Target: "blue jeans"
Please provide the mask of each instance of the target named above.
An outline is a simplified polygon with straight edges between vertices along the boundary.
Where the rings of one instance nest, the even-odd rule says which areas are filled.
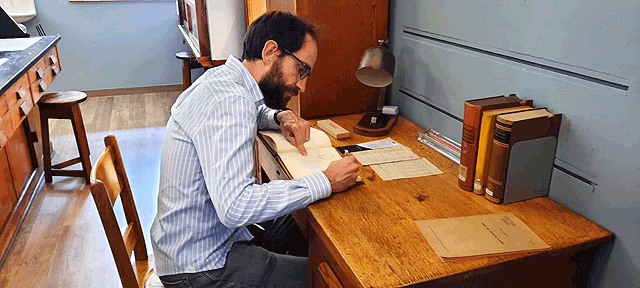
[[[218,287],[222,288],[241,287],[245,288],[252,287],[307,287],[307,257],[301,257],[277,254],[260,247],[242,242],[235,242],[228,254],[225,266],[219,269],[195,273],[189,273],[163,276],[159,277],[166,288],[181,288]]]

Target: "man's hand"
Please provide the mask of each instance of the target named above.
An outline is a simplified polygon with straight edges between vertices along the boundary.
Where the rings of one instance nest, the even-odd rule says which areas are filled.
[[[284,136],[292,145],[296,146],[302,155],[306,156],[307,154],[306,148],[304,147],[304,143],[309,141],[310,137],[310,126],[309,122],[297,116],[296,114],[289,110],[281,112],[277,114],[277,118],[280,123],[280,128]]]
[[[329,180],[332,188],[332,192],[340,192],[351,186],[355,184],[357,179],[359,167],[356,160],[355,156],[347,156],[343,158],[343,159],[331,162],[325,171],[323,171]]]

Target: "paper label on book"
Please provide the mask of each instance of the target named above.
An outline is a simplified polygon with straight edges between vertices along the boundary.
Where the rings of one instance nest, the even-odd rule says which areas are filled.
[[[493,197],[494,196],[494,192],[493,192],[487,188],[486,187],[485,192],[486,194]]]
[[[461,164],[460,166],[459,164],[459,176],[458,176],[460,180],[464,182],[466,181],[467,167]]]
[[[474,182],[474,190],[478,190],[477,191],[481,190],[482,186],[479,182]]]

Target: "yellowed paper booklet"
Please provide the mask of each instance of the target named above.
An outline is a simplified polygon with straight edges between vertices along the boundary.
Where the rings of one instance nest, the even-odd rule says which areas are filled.
[[[304,144],[308,155],[306,156],[301,155],[298,149],[287,141],[280,131],[260,131],[268,145],[277,153],[291,175],[295,179],[300,178],[317,172],[324,171],[332,161],[339,160],[342,158],[335,148],[333,147],[329,138],[326,133],[311,126],[310,140]]]
[[[466,257],[523,251],[546,249],[551,247],[537,236],[534,232],[512,213],[502,213],[462,217],[416,221],[420,230],[431,246],[440,257],[445,258]]]

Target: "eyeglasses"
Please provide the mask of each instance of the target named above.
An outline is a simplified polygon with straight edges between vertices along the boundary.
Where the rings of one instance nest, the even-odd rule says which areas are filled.
[[[300,81],[301,80],[303,80],[310,75],[311,71],[311,67],[307,64],[305,63],[288,50],[284,48],[282,48],[283,51],[288,54],[292,56],[296,61],[300,63],[303,67],[299,72]]]

